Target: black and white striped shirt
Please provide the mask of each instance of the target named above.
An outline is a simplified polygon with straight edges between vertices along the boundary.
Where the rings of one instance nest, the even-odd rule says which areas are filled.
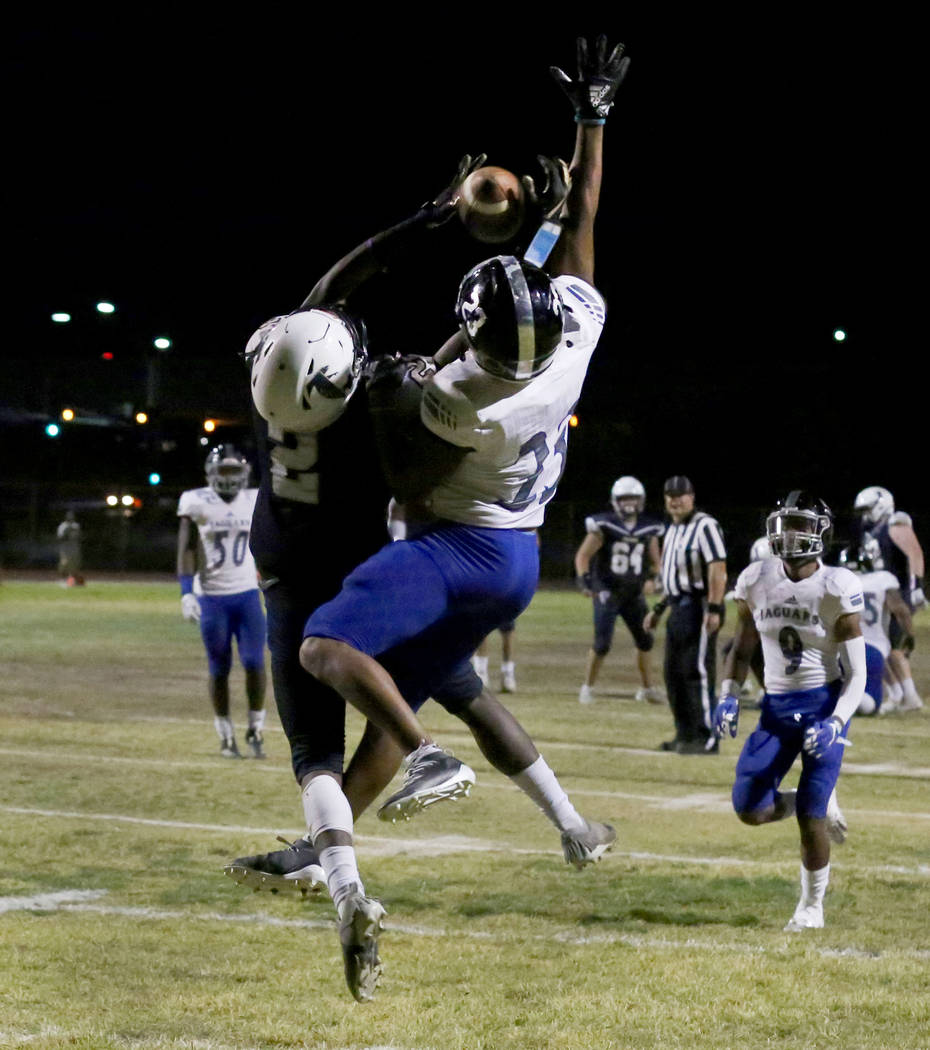
[[[677,524],[670,524],[664,538],[662,553],[662,582],[666,596],[673,600],[684,595],[707,593],[707,566],[712,562],[726,560],[726,554],[723,533],[717,521],[705,512],[695,511],[685,520]]]

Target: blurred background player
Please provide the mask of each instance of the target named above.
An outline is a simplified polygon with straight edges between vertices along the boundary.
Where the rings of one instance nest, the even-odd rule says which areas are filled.
[[[796,489],[767,517],[767,532],[774,557],[751,563],[738,577],[735,590],[739,621],[735,643],[725,663],[722,697],[714,715],[715,736],[737,735],[740,690],[756,645],[762,643],[766,689],[759,722],[744,744],[736,768],[731,802],[740,820],[754,827],[796,815],[801,841],[801,893],[799,902],[785,929],[788,933],[824,926],[823,901],[829,878],[830,842],[844,842],[847,828],[835,795],[849,721],[860,705],[867,677],[865,645],[858,621],[864,604],[859,578],[843,567],[824,566],[821,560],[833,516],[824,502]],[[796,791],[780,791],[781,782],[800,753],[802,770]]]
[[[498,628],[501,646],[500,689],[501,693],[512,693],[516,692],[514,648],[515,622],[511,621]],[[489,686],[490,682],[488,666],[489,662],[489,637],[486,637],[479,645],[472,660],[475,671],[484,686]]]
[[[664,695],[653,683],[650,653],[654,644],[654,634],[643,627],[648,611],[644,595],[654,590],[653,580],[661,574],[659,541],[665,530],[664,523],[644,513],[646,493],[641,481],[631,476],[622,476],[615,481],[611,490],[612,511],[597,513],[584,519],[587,535],[576,552],[574,562],[576,578],[582,593],[593,599],[594,639],[588,654],[585,678],[579,693],[579,702],[586,705],[594,701],[593,688],[605,657],[611,648],[617,617],[622,617],[634,641],[641,684],[634,695],[637,701],[664,702]]]
[[[643,626],[648,631],[654,630],[666,606],[672,606],[665,639],[664,674],[667,694],[674,718],[675,738],[661,744],[660,749],[683,754],[709,754],[718,751],[717,741],[712,730],[716,675],[716,641],[725,614],[726,572],[726,550],[722,531],[716,519],[706,512],[695,509],[695,490],[690,480],[681,474],[667,478],[663,488],[665,508],[671,522],[663,538],[662,553],[662,578],[664,597],[647,616]]]
[[[899,644],[906,650],[913,635],[912,615],[901,596],[897,578],[886,570],[875,570],[874,565],[879,546],[874,539],[867,538],[863,547],[852,557],[841,555],[841,564],[858,574],[863,593],[864,605],[860,617],[860,624],[866,647],[867,680],[863,697],[858,709],[858,714],[869,715],[877,713],[885,714],[897,709],[899,701],[883,700],[883,684],[885,664],[891,649],[889,634],[890,620],[893,615],[904,633]]]
[[[208,658],[209,694],[214,712],[214,724],[221,743],[222,757],[240,758],[230,711],[229,675],[232,663],[232,640],[236,640],[239,659],[244,669],[248,711],[247,743],[254,758],[264,758],[263,739],[266,681],[264,663],[266,631],[254,560],[249,547],[249,536],[257,490],[248,488],[249,463],[231,444],[224,444],[211,450],[205,464],[207,486],[182,492],[177,511],[179,518],[177,568],[181,589],[182,616],[190,622],[198,622]]]
[[[68,587],[85,585],[82,570],[82,530],[73,510],[68,510],[63,521],[58,525],[56,534],[58,542],[59,556],[58,568],[61,586]]]
[[[894,499],[890,491],[880,486],[870,486],[857,493],[854,506],[858,519],[857,545],[861,549],[870,538],[878,544],[872,560],[875,571],[886,570],[895,575],[903,599],[913,613],[928,604],[924,592],[924,556],[909,514],[895,510]],[[908,634],[911,647],[914,639],[893,617],[888,628],[892,647],[886,662],[886,681],[889,687],[889,700],[902,711],[919,709],[924,706],[914,684],[907,649],[902,640]]]

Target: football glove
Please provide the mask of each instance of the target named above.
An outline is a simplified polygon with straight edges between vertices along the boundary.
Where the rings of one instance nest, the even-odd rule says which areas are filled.
[[[630,61],[629,57],[623,57],[624,44],[617,44],[608,56],[606,36],[600,35],[596,42],[595,54],[590,56],[585,38],[577,38],[577,58],[578,74],[576,80],[572,80],[564,71],[557,67],[550,67],[550,71],[574,106],[576,122],[584,124],[603,124],[612,105],[614,97],[627,73]]]
[[[586,595],[591,595],[593,588],[593,584],[592,575],[590,571],[584,573],[576,576],[576,584],[579,590],[582,593]]]
[[[190,622],[199,622],[201,618],[201,611],[198,598],[192,593],[188,593],[181,596],[181,605],[182,615],[185,621]]]
[[[552,219],[558,214],[571,188],[571,177],[567,163],[559,157],[549,157],[538,155],[537,160],[543,172],[543,182],[541,188],[537,189],[534,179],[529,175],[522,176],[521,181],[528,200],[540,210],[543,219]]]
[[[427,219],[427,226],[433,228],[443,224],[451,218],[455,213],[462,183],[471,173],[484,165],[487,159],[487,155],[483,153],[473,157],[467,154],[462,157],[455,175],[450,183],[437,197],[423,205],[420,213],[431,213]]]
[[[910,597],[912,606],[915,611],[918,611],[922,608],[927,605],[927,599],[924,593],[922,586],[919,584],[911,590]]]
[[[823,758],[831,748],[837,744],[844,726],[838,717],[832,716],[826,720],[816,722],[808,727],[805,731],[802,745],[804,752],[817,759]]]
[[[737,736],[740,707],[739,699],[734,695],[727,695],[720,700],[714,712],[714,733],[718,739],[723,738],[728,732],[731,737]]]

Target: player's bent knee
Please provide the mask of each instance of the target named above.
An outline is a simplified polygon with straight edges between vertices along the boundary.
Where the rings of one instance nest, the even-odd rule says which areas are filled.
[[[745,824],[752,826],[759,826],[769,822],[771,811],[767,809],[764,810],[737,811],[737,816],[739,820]]]
[[[636,640],[636,648],[641,652],[649,652],[654,648],[655,640],[655,636],[650,633]]]
[[[316,637],[306,637],[302,643],[299,652],[300,663],[305,671],[326,684],[330,684],[334,676],[338,657],[336,652],[338,644],[331,639]]]
[[[605,657],[610,651],[611,647],[610,643],[596,643],[592,646],[592,650],[595,655],[599,657]]]

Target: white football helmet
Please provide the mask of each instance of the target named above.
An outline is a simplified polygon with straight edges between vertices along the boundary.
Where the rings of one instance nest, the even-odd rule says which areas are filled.
[[[364,326],[339,310],[327,307],[302,310],[266,323],[250,339],[245,351],[246,360],[251,362],[251,392],[256,409],[267,422],[287,431],[310,433],[322,430],[341,415],[355,390],[367,358]]]
[[[249,479],[250,467],[247,459],[230,444],[224,444],[211,449],[205,463],[205,469],[208,485],[221,497],[232,497],[246,487]]]
[[[879,486],[870,486],[859,492],[855,500],[854,509],[867,524],[878,524],[893,514],[895,509],[893,495],[886,489]]]
[[[622,476],[615,481],[611,490],[611,502],[616,513],[622,516],[631,517],[643,510],[645,505],[645,489],[639,480],[632,476]]]

